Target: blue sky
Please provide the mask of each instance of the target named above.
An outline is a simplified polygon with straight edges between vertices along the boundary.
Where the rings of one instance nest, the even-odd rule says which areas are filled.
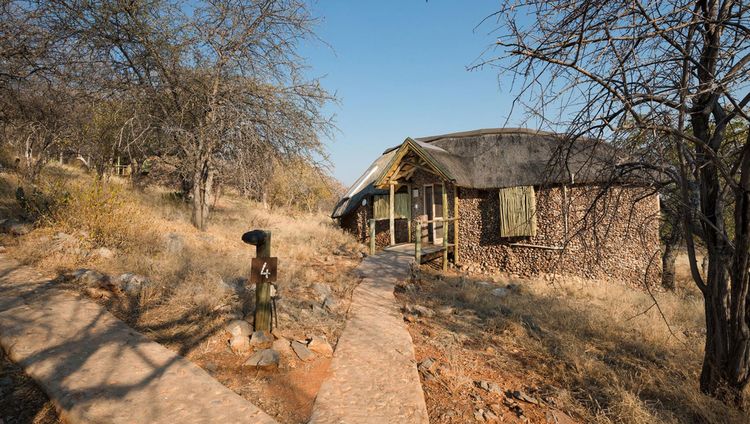
[[[408,136],[414,137],[481,128],[504,126],[511,108],[512,94],[508,81],[498,79],[497,70],[490,68],[474,71],[466,70],[494,40],[492,24],[473,29],[498,6],[497,0],[425,0],[351,1],[321,0],[312,5],[313,12],[322,19],[316,33],[331,47],[318,43],[305,45],[301,52],[307,59],[313,76],[323,76],[323,85],[340,99],[340,103],[326,108],[329,113],[334,114],[338,131],[328,143],[334,176],[348,187],[385,148],[398,144]],[[519,126],[521,119],[509,119],[507,126]]]

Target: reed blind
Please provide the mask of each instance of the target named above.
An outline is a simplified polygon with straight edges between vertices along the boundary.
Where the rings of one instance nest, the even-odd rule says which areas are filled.
[[[537,231],[536,210],[536,203],[535,194],[533,186],[519,186],[515,187],[504,188],[499,190],[499,203],[500,237],[524,237],[535,236]]]
[[[394,200],[394,218],[410,218],[410,198],[409,193],[396,193]],[[374,212],[374,220],[389,219],[389,202],[388,195],[375,195],[373,204]]]

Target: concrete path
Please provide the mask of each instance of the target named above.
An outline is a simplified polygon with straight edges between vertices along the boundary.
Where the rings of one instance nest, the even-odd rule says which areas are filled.
[[[55,288],[53,283],[43,281],[40,274],[0,255],[0,344],[14,362],[20,364],[29,375],[36,380],[57,407],[63,420],[70,423],[276,423],[273,419],[253,405],[218,382],[194,364],[133,330],[94,302]]]
[[[354,293],[346,327],[337,345],[330,369],[331,375],[322,385],[316,399],[310,423],[318,424],[339,423],[428,423],[428,416],[419,376],[416,366],[412,340],[406,328],[393,293],[395,284],[408,276],[409,263],[413,258],[413,246],[396,246],[374,256],[367,257],[358,268],[364,279]]]

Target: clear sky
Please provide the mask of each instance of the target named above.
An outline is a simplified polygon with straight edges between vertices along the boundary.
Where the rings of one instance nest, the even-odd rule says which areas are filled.
[[[399,144],[408,136],[415,137],[482,128],[505,126],[512,100],[509,83],[498,79],[497,69],[488,68],[474,71],[466,70],[496,38],[490,33],[492,25],[474,28],[498,7],[498,0],[389,0],[381,1],[321,0],[312,5],[314,13],[323,19],[316,32],[330,47],[321,44],[305,45],[301,52],[308,60],[313,76],[323,76],[323,85],[340,99],[340,103],[327,109],[334,114],[338,131],[328,143],[334,176],[347,186],[354,182],[370,163],[388,147]],[[507,121],[507,126],[519,126],[519,118]]]

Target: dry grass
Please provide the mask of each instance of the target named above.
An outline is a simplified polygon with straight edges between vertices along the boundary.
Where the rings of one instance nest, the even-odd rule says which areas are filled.
[[[52,403],[30,377],[26,375],[20,367],[9,360],[1,348],[0,351],[0,422],[8,423],[57,424],[62,423]]]
[[[124,294],[101,300],[115,315],[151,338],[204,365],[210,361],[218,379],[239,392],[257,397],[252,400],[261,407],[272,401],[275,405],[270,412],[283,422],[300,422],[305,420],[318,386],[310,389],[303,406],[261,398],[271,394],[247,389],[263,383],[263,376],[243,368],[241,359],[229,354],[223,328],[228,320],[249,315],[251,321],[255,294],[246,279],[255,249],[241,242],[241,235],[250,229],[261,228],[272,231],[272,255],[279,257],[279,323],[277,334],[292,339],[304,339],[308,334],[325,335],[334,345],[342,329],[351,292],[359,280],[349,273],[358,263],[361,246],[323,214],[303,214],[280,210],[266,211],[258,204],[227,193],[216,202],[207,232],[198,231],[189,223],[190,207],[164,187],[150,187],[143,191],[132,190],[126,181],[115,178],[100,183],[76,169],[56,166],[47,170],[39,186],[44,195],[35,200],[36,229],[24,237],[2,239],[10,254],[25,263],[61,274],[79,268],[92,268],[113,276],[128,272],[146,276],[151,283],[135,297]],[[0,174],[0,207],[5,206],[6,217],[18,213],[14,195],[17,181],[12,175]],[[331,314],[322,310],[310,286],[314,283],[329,284],[340,305]],[[304,365],[314,372],[327,368],[327,363]],[[96,254],[101,247],[111,250],[115,255],[109,258]]]
[[[417,345],[418,361],[427,356],[439,357],[446,366],[437,383],[446,377],[455,380],[461,376],[467,380],[494,379],[507,390],[522,390],[550,394],[554,401],[547,407],[561,410],[582,422],[613,423],[741,423],[748,422],[747,416],[699,393],[698,384],[704,333],[702,300],[684,281],[678,293],[657,293],[658,309],[649,294],[619,284],[559,277],[553,282],[542,280],[511,280],[506,277],[494,277],[489,287],[476,284],[477,280],[458,276],[443,278],[429,272],[413,294],[401,293],[403,301],[423,304],[437,310],[451,305],[456,312],[409,326]],[[433,422],[457,422],[439,405],[464,405],[464,416],[471,416],[472,408],[486,407],[499,399],[476,399],[487,394],[465,383],[462,391],[450,385],[447,390],[433,382],[425,382],[428,404]],[[509,284],[516,285],[505,297],[492,296],[489,291]],[[526,416],[543,418],[544,409],[528,405]],[[444,343],[446,333],[457,335],[461,343]],[[507,418],[514,419],[515,415],[506,409]]]

